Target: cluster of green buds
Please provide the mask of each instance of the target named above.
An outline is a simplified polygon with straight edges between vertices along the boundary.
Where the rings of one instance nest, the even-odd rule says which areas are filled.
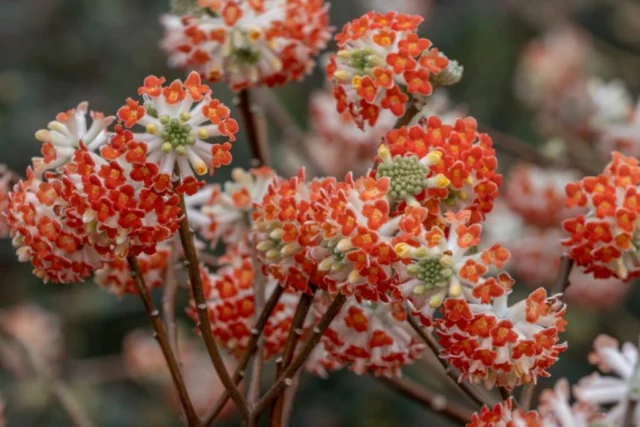
[[[374,67],[386,67],[386,63],[383,57],[382,57],[371,48],[367,47],[358,49],[342,50],[338,51],[337,55],[338,61],[347,66],[351,69],[352,74],[361,76],[368,75],[372,76]],[[341,80],[348,80],[349,76],[348,72],[344,70],[339,70],[334,73],[335,77]]]
[[[168,153],[175,150],[178,155],[186,155],[186,146],[190,145],[194,145],[196,141],[195,137],[191,135],[192,127],[187,123],[191,118],[191,114],[184,112],[180,114],[179,119],[175,118],[171,118],[166,114],[159,117],[159,120],[163,127],[159,132],[163,141],[161,148],[163,152]],[[154,126],[152,129],[146,129],[150,133],[154,133],[159,131]]]

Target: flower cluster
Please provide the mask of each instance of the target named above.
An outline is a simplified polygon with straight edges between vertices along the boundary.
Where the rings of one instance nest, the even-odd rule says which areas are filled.
[[[371,373],[377,376],[385,376],[389,377],[400,376],[400,368],[420,358],[426,346],[406,322],[406,311],[401,303],[359,303],[353,299],[346,303],[323,337],[322,342],[324,357],[320,360],[313,360],[306,368],[316,371],[317,364],[325,369],[336,369],[341,366],[349,365],[350,369],[360,375]],[[328,305],[327,298],[318,298],[315,308],[321,315]]]
[[[138,91],[138,95],[143,95],[144,100],[143,105],[129,97],[125,105],[118,110],[117,115],[123,127],[119,134],[117,143],[127,154],[127,161],[134,164],[152,163],[157,166],[157,173],[151,180],[156,191],[162,192],[171,188],[171,178],[175,171],[180,175],[180,185],[178,191],[193,195],[204,183],[198,181],[194,174],[203,175],[231,162],[230,142],[212,144],[206,141],[211,138],[222,137],[234,142],[238,126],[237,122],[230,118],[230,110],[218,100],[211,97],[211,88],[202,83],[199,75],[193,71],[184,82],[177,80],[165,87],[165,77],[148,76]],[[144,127],[144,133],[135,133],[127,130],[136,125]]]
[[[492,409],[484,404],[479,412],[473,414],[471,422],[466,425],[466,427],[543,427],[544,425],[540,419],[539,414],[534,411],[524,412],[523,410],[514,408],[514,404],[511,399],[497,404]]]
[[[562,243],[570,249],[568,254],[579,265],[585,267],[585,272],[591,273],[597,278],[617,277],[626,281],[640,274],[640,266],[637,255],[638,214],[640,213],[640,197],[637,193],[637,187],[640,182],[640,168],[636,159],[614,152],[612,159],[601,174],[595,177],[586,177],[578,182],[568,184],[566,190],[568,198],[567,205],[571,207],[581,207],[589,209],[586,213],[564,220],[563,227],[571,235]]]
[[[328,6],[321,0],[199,0],[200,10],[187,16],[167,15],[161,19],[167,33],[161,44],[168,55],[170,65],[194,70],[211,81],[223,80],[236,91],[255,85],[274,86],[301,79],[314,66],[314,58],[326,45],[330,38],[332,29],[328,24]]]
[[[547,369],[556,362],[560,353],[566,349],[566,344],[559,343],[558,333],[564,331],[565,321],[563,317],[566,308],[557,297],[548,297],[544,289],[540,288],[533,292],[524,300],[510,306],[508,304],[508,295],[512,292],[513,280],[504,274],[496,280],[476,287],[467,298],[450,298],[444,301],[442,309],[443,318],[436,321],[436,330],[443,348],[441,355],[453,366],[457,367],[461,372],[462,377],[474,383],[484,382],[488,387],[496,385],[509,389],[522,384],[535,383],[538,377],[549,377]]]
[[[334,94],[338,103],[337,107],[339,112],[349,111],[360,128],[376,125],[382,110],[389,110],[397,117],[404,115],[410,96],[422,100],[433,92],[433,84],[453,84],[461,78],[462,68],[454,61],[450,61],[438,49],[432,48],[430,40],[418,37],[417,28],[423,19],[419,16],[389,12],[385,14],[371,12],[346,24],[340,34],[336,35],[339,51],[332,56],[326,68],[327,76],[334,84]]]
[[[437,117],[431,116],[423,124],[392,130],[385,135],[385,148],[379,153],[380,163],[375,172],[375,177],[390,177],[390,196],[401,205],[419,204],[429,209],[429,215],[436,217],[444,212],[466,209],[472,211],[472,222],[479,222],[483,220],[486,213],[490,212],[502,181],[502,176],[497,173],[497,160],[490,136],[477,132],[477,122],[472,118],[458,119],[453,126],[444,124]]]
[[[241,357],[251,336],[251,329],[255,319],[255,300],[257,291],[254,283],[256,276],[252,263],[251,257],[236,253],[227,255],[221,260],[227,263],[214,274],[202,267],[201,274],[209,314],[213,327],[213,335],[229,352],[237,358]],[[265,360],[282,351],[289,331],[298,299],[297,295],[293,292],[285,292],[269,317],[264,329],[263,334],[265,344],[264,355]],[[267,281],[264,291],[266,295],[270,295],[275,287],[280,285],[273,279]],[[188,312],[191,317],[198,319],[193,300]]]
[[[138,291],[131,273],[130,268],[126,260],[120,258],[116,258],[108,262],[100,269],[96,271],[94,279],[96,283],[118,297],[125,295],[137,295]],[[163,283],[165,279],[165,274],[171,253],[171,249],[167,246],[159,246],[153,254],[149,255],[142,253],[137,258],[139,267],[144,279],[144,282],[148,289],[159,288]]]

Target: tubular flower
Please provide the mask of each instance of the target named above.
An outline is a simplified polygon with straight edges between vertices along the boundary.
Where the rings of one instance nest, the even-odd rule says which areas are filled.
[[[522,409],[514,409],[512,400],[507,400],[497,404],[492,408],[488,407],[485,403],[479,412],[473,414],[471,422],[465,425],[467,427],[547,427],[540,418],[539,414],[535,411],[524,412]],[[568,425],[563,427],[572,427]]]
[[[134,164],[153,163],[159,171],[152,181],[156,191],[166,191],[171,185],[171,177],[175,169],[179,169],[180,185],[178,191],[193,194],[198,187],[205,184],[198,181],[194,174],[203,175],[231,162],[230,142],[210,144],[206,140],[217,137],[224,137],[233,143],[238,127],[237,122],[230,118],[230,110],[218,100],[211,97],[211,90],[208,85],[201,84],[200,76],[193,71],[185,81],[175,80],[168,86],[164,86],[165,77],[148,76],[137,92],[145,98],[142,106],[138,101],[128,98],[125,105],[118,110],[118,118],[123,126],[128,129],[137,125],[145,128],[145,133],[133,133],[127,130],[121,131],[117,144],[127,152],[127,161]]]
[[[45,282],[66,283],[83,281],[102,265],[101,256],[90,246],[84,227],[68,214],[70,204],[64,195],[63,183],[57,179],[50,179],[46,182],[37,178],[31,169],[27,169],[27,179],[19,182],[9,195],[8,226],[13,245],[17,248],[18,259],[23,262],[30,261],[34,267],[34,274]]]
[[[495,293],[483,301],[482,284],[469,293],[480,294],[480,298],[469,295],[464,298],[449,298],[443,303],[442,310],[443,318],[436,321],[435,326],[442,346],[441,355],[450,364],[460,370],[462,379],[467,379],[473,383],[483,382],[488,389],[494,386],[510,388],[524,384],[535,383],[538,377],[549,377],[547,369],[557,361],[560,353],[566,349],[566,344],[559,344],[558,332],[563,331],[566,322],[563,318],[566,308],[557,297],[548,297],[544,288],[537,289],[524,300],[509,307],[508,298],[514,281],[502,280],[495,289]]]
[[[200,0],[201,14],[181,18],[173,15],[163,17],[162,22],[166,30],[166,35],[161,45],[169,56],[170,65],[192,69],[212,81],[223,80],[236,91],[256,85],[276,86],[294,80],[299,80],[314,67],[314,57],[325,48],[333,30],[328,24],[328,7],[323,0],[222,0],[218,1]]]
[[[9,230],[7,221],[7,217],[10,204],[9,199],[9,194],[11,190],[11,184],[13,180],[18,178],[3,164],[0,164],[0,239],[9,236]]]
[[[556,227],[563,220],[571,216],[576,212],[566,207],[564,203],[566,199],[565,190],[566,185],[578,179],[578,175],[572,171],[544,169],[531,164],[520,163],[513,168],[506,186],[505,198],[510,208],[522,216],[527,223],[541,227]]]
[[[234,253],[226,257],[229,264],[225,265],[214,274],[210,274],[206,269],[201,269],[203,283],[209,314],[212,324],[214,337],[232,354],[237,358],[241,357],[251,336],[251,329],[255,321],[255,290],[253,286],[255,275],[251,258]],[[283,295],[270,316],[264,329],[265,351],[264,355],[265,361],[280,352],[284,347],[299,297],[293,292],[287,291]],[[269,279],[265,287],[265,292],[268,296],[278,284],[275,280]],[[189,315],[197,322],[197,316],[194,300],[188,310]]]
[[[638,352],[637,347],[630,343],[625,343],[620,347],[617,339],[601,334],[594,342],[595,351],[589,355],[589,361],[596,366],[604,373],[614,375],[602,376],[596,372],[580,380],[574,388],[574,394],[578,401],[587,404],[594,405],[598,407],[605,406],[610,407],[603,419],[614,425],[622,425],[629,402],[628,396],[632,388],[637,388]],[[640,421],[640,408],[636,406],[631,425],[638,425]]]
[[[444,72],[450,64],[449,60],[435,48],[431,49],[431,42],[427,39],[417,37],[417,28],[423,19],[419,16],[389,12],[385,14],[371,12],[346,24],[340,34],[336,35],[339,51],[332,56],[326,68],[327,76],[334,83],[334,94],[338,103],[337,107],[339,112],[349,111],[360,128],[375,125],[382,110],[389,110],[397,117],[403,116],[410,96],[419,101],[432,94],[433,89],[432,82],[434,77]]]
[[[46,129],[42,129],[36,132],[36,139],[43,143],[41,151],[43,157],[32,158],[35,174],[41,179],[44,171],[62,167],[71,160],[76,150],[82,145],[93,152],[108,141],[108,135],[107,128],[116,120],[115,116],[106,116],[100,112],[90,111],[92,122],[89,127],[87,122],[88,102],[81,102],[76,108],[58,114],[55,120],[49,123]]]
[[[193,195],[186,198],[186,202],[190,224],[196,230],[215,248],[221,240],[227,247],[240,248],[246,254],[249,250],[249,236],[251,229],[251,216],[255,204],[262,200],[270,183],[275,175],[274,171],[266,166],[258,169],[253,169],[249,172],[236,167],[232,172],[233,181],[226,182],[222,188],[216,184],[206,186]]]
[[[119,297],[125,295],[138,295],[138,291],[132,276],[130,268],[126,260],[117,258],[108,262],[94,274],[96,283],[106,289],[111,293]],[[160,287],[164,283],[167,264],[171,251],[168,247],[158,247],[156,252],[150,255],[144,253],[137,257],[139,267],[143,275],[145,284],[149,290]]]
[[[153,163],[129,163],[127,159],[135,149],[131,146],[120,154],[116,149],[118,141],[122,139],[122,134],[115,133],[111,143],[102,149],[102,157],[81,149],[76,152],[74,159],[64,168],[63,183],[64,196],[70,205],[66,213],[76,226],[81,228],[87,233],[89,242],[104,258],[123,258],[130,254],[138,255],[143,252],[149,254],[155,253],[157,244],[170,238],[178,228],[180,218],[179,199],[177,194],[158,192],[151,183],[158,177],[158,167]]]
[[[460,297],[467,293],[487,304],[492,298],[503,295],[505,291],[504,286],[512,282],[506,273],[501,273],[497,279],[493,277],[485,277],[491,268],[495,270],[503,267],[510,255],[508,250],[497,244],[478,253],[471,254],[471,249],[479,246],[482,227],[478,224],[469,224],[471,213],[467,211],[462,211],[456,215],[449,213],[446,217],[446,229],[435,225],[428,231],[421,231],[407,240],[396,245],[395,250],[401,261],[394,266],[399,282],[398,290],[403,297],[409,300],[414,315],[418,317],[424,325],[430,326],[434,313],[447,297]],[[413,222],[420,224],[420,219],[426,217],[426,212],[415,218]]]
[[[497,173],[497,159],[489,135],[477,133],[477,122],[472,118],[458,119],[454,126],[445,125],[436,117],[429,117],[424,124],[392,130],[386,134],[384,144],[379,151],[380,164],[375,172],[376,177],[388,176],[391,180],[390,194],[396,201],[414,205],[419,204],[428,208],[430,216],[436,216],[440,213],[450,211],[457,212],[464,209],[472,211],[472,222],[479,222],[490,212],[502,181],[502,176]]]
[[[640,276],[640,259],[638,255],[638,216],[640,212],[640,196],[637,189],[640,182],[640,168],[636,159],[614,152],[612,161],[606,166],[603,173],[595,177],[585,177],[581,181],[567,185],[566,190],[568,197],[567,206],[587,207],[586,214],[566,219],[563,223],[563,227],[571,235],[562,243],[570,249],[568,254],[579,266],[585,266],[585,273],[591,273],[597,278],[617,277],[626,281],[634,277]]]
[[[303,169],[298,175],[289,179],[274,178],[261,202],[256,204],[253,216],[253,240],[265,273],[274,278],[283,286],[305,292],[309,292],[309,283],[323,287],[323,277],[317,272],[318,262],[307,256],[307,248],[320,243],[320,229],[312,207],[313,201],[318,198],[321,189],[335,186],[335,179],[327,178],[306,183]]]
[[[426,346],[406,321],[406,313],[402,303],[374,303],[366,302],[358,303],[356,299],[351,299],[342,309],[325,334],[322,339],[325,350],[324,364],[335,368],[341,365],[349,365],[349,369],[360,375],[371,373],[376,376],[395,377],[401,376],[401,368],[420,358]],[[328,298],[322,298],[316,301],[315,308],[319,315],[329,306]]]

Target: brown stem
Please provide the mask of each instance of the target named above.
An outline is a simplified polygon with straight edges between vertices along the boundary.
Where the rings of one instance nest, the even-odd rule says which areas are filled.
[[[557,277],[553,287],[553,292],[556,294],[562,294],[562,298],[564,301],[566,290],[570,285],[569,277],[571,273],[572,269],[574,265],[574,261],[566,255],[562,255],[561,259],[561,263],[560,270]]]
[[[377,377],[376,379],[383,384],[406,397],[445,416],[455,422],[466,423],[471,421],[472,414],[465,408],[452,401],[450,401],[444,396],[435,393],[408,379],[400,378],[395,378]]]
[[[170,345],[178,361],[178,365],[181,370],[181,365],[179,353],[178,338],[178,334],[175,311],[176,307],[176,300],[178,289],[178,283],[175,274],[176,251],[172,249],[167,265],[165,273],[165,283],[163,288],[162,307],[164,321],[167,332]]]
[[[257,420],[264,410],[283,392],[284,388],[292,384],[292,379],[298,370],[304,363],[321,339],[324,333],[340,311],[347,299],[343,294],[338,294],[318,323],[313,329],[313,332],[306,338],[300,351],[287,368],[283,372],[279,379],[272,386],[256,405],[252,412],[252,416]]]
[[[536,388],[536,384],[528,384],[523,387],[522,393],[521,391],[519,402],[522,409],[526,411],[530,410],[532,401],[535,393]]]
[[[196,306],[198,321],[198,326],[213,365],[223,385],[240,411],[243,421],[247,422],[249,419],[249,410],[246,401],[229,374],[226,368],[217,344],[213,336],[208,311],[207,303],[204,294],[200,272],[200,266],[195,246],[193,233],[189,226],[186,207],[183,194],[180,194],[180,208],[183,215],[183,219],[180,224],[179,232],[184,254],[187,264],[191,287]]]
[[[154,336],[158,342],[168,366],[174,383],[178,392],[179,398],[190,426],[201,426],[199,418],[195,411],[186,388],[176,357],[172,350],[163,324],[159,312],[155,306],[138,265],[137,259],[133,254],[126,257],[130,267],[132,277],[155,332]]]
[[[276,306],[284,291],[283,286],[276,286],[266,303],[257,321],[252,330],[252,334],[244,353],[235,370],[232,378],[235,384],[238,384],[244,376],[244,372],[252,356],[256,350],[259,337],[260,337],[270,315]],[[208,425],[212,423],[222,410],[230,397],[228,391],[225,391],[212,407],[208,410],[204,418],[204,425]]]
[[[416,106],[414,103],[411,103],[407,109],[405,113],[397,122],[395,126],[397,128],[399,128],[403,126],[407,126],[415,116],[415,115],[419,113],[420,111]]]
[[[239,94],[239,105],[246,129],[252,160],[252,166],[258,167],[269,164],[266,152],[267,147],[261,137],[260,127],[256,113],[255,108],[252,104],[251,95],[249,89],[244,89]]]
[[[435,340],[430,334],[426,333],[422,327],[414,317],[409,313],[407,313],[407,320],[410,325],[427,345],[433,353],[449,378],[474,402],[481,406],[485,404],[484,399],[479,395],[477,391],[472,385],[465,381],[459,382],[459,373],[453,368],[448,365],[439,355],[440,350],[439,346]]]
[[[634,418],[638,401],[635,399],[630,399],[628,403],[626,412],[624,417],[622,426],[625,427],[632,427],[634,424]]]
[[[294,376],[293,380],[293,384],[285,390],[284,397],[284,406],[282,418],[282,426],[288,426],[292,415],[294,404],[295,396],[299,388],[301,379],[302,371],[298,371]]]
[[[258,342],[256,356],[253,361],[251,380],[247,393],[249,404],[252,405],[259,399],[264,359],[264,337],[258,337]],[[265,278],[261,273],[259,268],[256,264],[257,260],[254,253],[254,271],[256,271],[256,279],[254,280],[255,294],[255,308],[254,323],[258,322],[260,315],[264,308],[265,302]]]
[[[282,373],[290,364],[293,359],[297,345],[302,334],[304,323],[312,304],[316,290],[315,286],[311,286],[313,294],[303,293],[301,296],[295,312],[282,355],[282,360],[278,363],[276,373],[276,379],[278,379]],[[284,394],[281,394],[276,400],[273,406],[270,422],[270,427],[280,427],[282,423],[284,404]]]

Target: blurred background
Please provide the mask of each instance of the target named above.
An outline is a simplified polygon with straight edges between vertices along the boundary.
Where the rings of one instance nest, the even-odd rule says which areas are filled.
[[[425,18],[420,32],[450,57],[465,65],[464,79],[449,90],[450,106],[473,116],[508,148],[499,157],[506,184],[510,182],[509,171],[518,159],[509,148],[509,138],[541,149],[552,159],[560,159],[569,141],[583,146],[573,152],[575,163],[588,167],[599,162],[594,134],[582,127],[581,100],[569,83],[596,77],[608,82],[618,78],[635,98],[640,88],[640,4],[631,0],[400,0],[345,0],[331,2],[332,23],[337,27],[369,10],[385,11],[392,3],[395,10],[418,14]],[[149,74],[164,75],[169,80],[183,76],[183,71],[167,68],[165,55],[158,46],[163,33],[158,17],[169,10],[168,0],[26,0],[2,2],[0,9],[0,161],[21,175],[40,147],[33,134],[60,113],[88,99],[91,108],[113,114]],[[40,355],[49,370],[59,373],[98,426],[178,426],[162,359],[150,337],[147,318],[137,297],[117,298],[90,282],[74,285],[44,285],[32,275],[30,265],[18,263],[9,239],[0,240],[0,322]],[[449,422],[394,394],[372,378],[342,370],[323,380],[304,374],[290,424],[296,426],[447,426]],[[637,344],[640,327],[640,293],[637,288],[614,291],[606,287],[584,304],[577,304],[568,313],[569,328],[563,336],[571,345],[551,371],[555,378],[565,376],[573,382],[593,370],[586,360],[595,336],[602,332]],[[20,352],[4,351],[0,375],[0,391],[8,426],[62,426],[70,424],[41,379],[32,377]],[[211,365],[200,360],[201,342],[193,339],[192,321],[178,308],[179,323],[192,370],[189,386],[202,392],[203,406],[218,394]],[[321,66],[304,81],[275,91],[294,120],[303,130],[308,128],[309,95],[325,85]],[[405,370],[406,374],[453,398],[457,395],[430,356]],[[291,174],[294,160],[287,155],[291,142],[273,125],[269,136],[279,171]],[[554,264],[558,251],[536,240],[529,247],[542,253],[524,254],[538,271],[546,254]],[[248,167],[248,152],[242,133],[233,148],[234,165]],[[531,276],[530,272],[517,273],[522,294],[530,289],[525,285],[551,285],[550,279]],[[222,83],[214,86],[214,95],[231,106],[233,95]],[[237,425],[232,407],[218,425]],[[212,180],[228,180],[229,168],[222,168]],[[188,297],[182,291],[177,305],[184,308]],[[522,227],[511,238],[524,237]],[[507,224],[498,219],[498,231]]]

